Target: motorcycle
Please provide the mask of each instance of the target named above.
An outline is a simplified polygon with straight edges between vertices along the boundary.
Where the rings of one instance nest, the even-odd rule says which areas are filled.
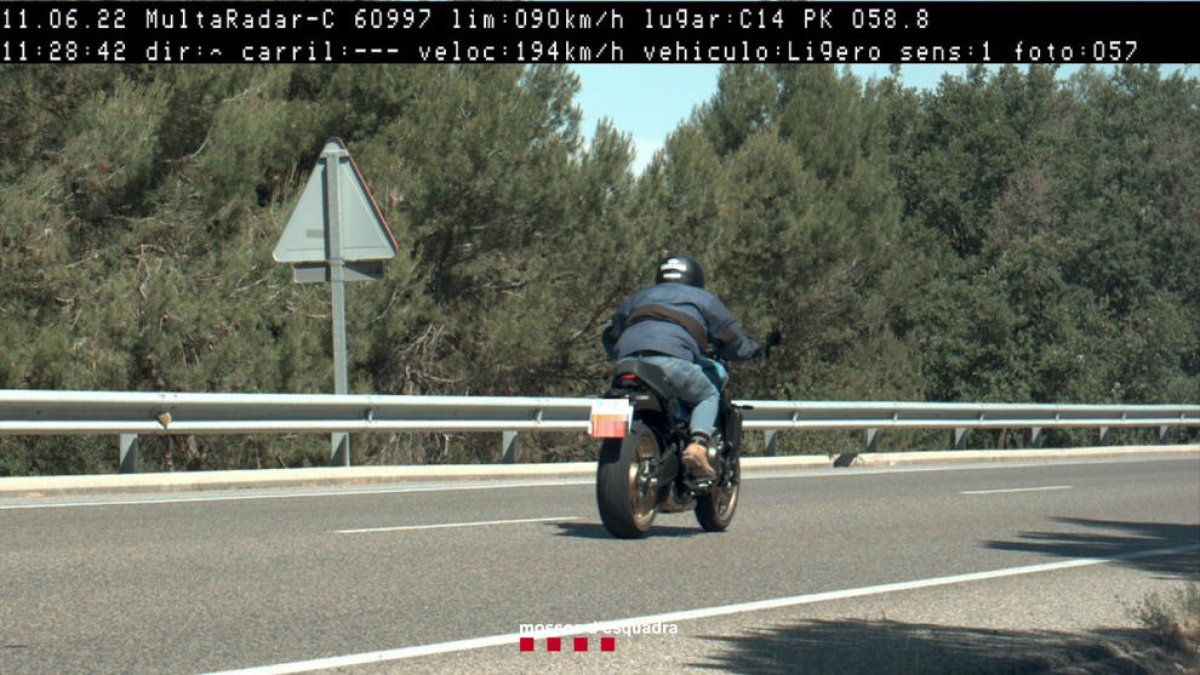
[[[642,538],[648,534],[657,514],[692,510],[705,531],[722,532],[731,524],[738,502],[741,481],[740,450],[742,411],[750,407],[734,405],[728,397],[726,369],[717,361],[707,360],[701,364],[720,389],[721,399],[716,425],[707,450],[709,463],[717,473],[713,478],[694,477],[684,468],[679,455],[690,439],[688,410],[676,399],[664,394],[666,377],[659,366],[635,358],[618,361],[610,389],[592,406],[591,435],[602,440],[597,471],[596,497],[603,526],[617,538]]]

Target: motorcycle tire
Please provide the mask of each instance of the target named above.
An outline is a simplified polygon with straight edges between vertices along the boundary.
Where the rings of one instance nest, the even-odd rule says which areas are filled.
[[[602,443],[597,471],[596,494],[599,511],[603,525],[615,537],[629,539],[646,537],[657,513],[657,491],[647,481],[650,464],[661,452],[657,437],[649,428],[640,422],[635,421],[625,439],[610,439]]]
[[[733,518],[740,493],[740,461],[736,453],[727,464],[725,473],[718,477],[717,483],[707,492],[698,496],[694,512],[701,526],[705,531],[720,532],[727,529]]]

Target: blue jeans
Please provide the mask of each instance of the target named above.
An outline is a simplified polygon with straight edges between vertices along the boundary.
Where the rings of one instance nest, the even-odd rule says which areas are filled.
[[[711,436],[716,420],[720,403],[720,393],[699,365],[685,360],[669,356],[641,356],[641,360],[654,364],[662,368],[666,376],[669,391],[664,392],[693,406],[689,426],[692,433],[702,433],[707,436]]]

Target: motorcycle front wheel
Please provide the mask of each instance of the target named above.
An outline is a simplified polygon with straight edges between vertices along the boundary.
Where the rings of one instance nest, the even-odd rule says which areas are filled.
[[[619,538],[640,538],[647,536],[657,512],[657,490],[652,480],[653,465],[660,452],[657,436],[641,422],[634,422],[626,438],[605,440],[601,447],[597,473],[596,496],[601,519],[607,531]]]

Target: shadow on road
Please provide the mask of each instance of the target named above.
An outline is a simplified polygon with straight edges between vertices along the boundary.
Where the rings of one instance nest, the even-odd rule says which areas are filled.
[[[564,522],[555,524],[559,531],[557,536],[590,539],[616,539],[599,523]],[[655,525],[651,530],[647,538],[678,537],[688,537],[706,534],[699,526],[691,527],[676,527]]]
[[[1072,518],[1055,518],[1054,522],[1073,527],[1071,531],[1021,533],[1019,541],[991,541],[986,544],[989,549],[1013,551],[1027,551],[1060,558],[1115,558],[1150,550],[1194,546],[1193,550],[1146,558],[1116,561],[1115,564],[1152,572],[1171,578],[1182,577],[1195,579],[1200,576],[1200,525],[1113,521]]]
[[[793,625],[771,627],[732,637],[714,636],[703,638],[724,646],[703,661],[690,664],[694,668],[743,673],[933,673],[1041,673],[1045,672],[1128,673],[1161,672],[1154,666],[1163,665],[1166,673],[1175,668],[1177,659],[1148,643],[1138,631],[1114,630],[1079,634],[1048,631],[1006,631],[907,623],[885,620],[812,620]]]
[[[703,659],[688,665],[695,668],[743,673],[973,673],[986,674],[1033,673],[1146,674],[1200,672],[1200,655],[1172,651],[1155,644],[1151,632],[1131,629],[1102,629],[1086,632],[1000,630],[878,620],[812,620],[748,630],[732,636],[704,636],[713,647]],[[1152,550],[1191,548],[1159,556],[1116,560],[1112,563],[1172,578],[1200,579],[1200,525],[1065,518],[1055,518],[1062,531],[1025,532],[1015,541],[989,541],[985,546],[997,550],[1032,552],[1055,558],[1119,558]]]

